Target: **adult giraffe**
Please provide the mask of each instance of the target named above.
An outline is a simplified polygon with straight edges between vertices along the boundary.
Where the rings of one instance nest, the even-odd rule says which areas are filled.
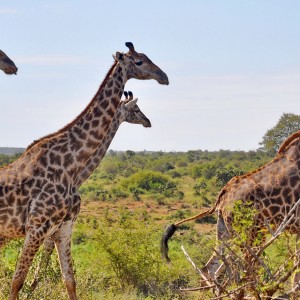
[[[235,203],[240,200],[248,207],[255,207],[256,214],[254,220],[254,229],[249,232],[249,244],[253,241],[258,229],[265,228],[270,224],[276,230],[300,197],[300,130],[286,139],[273,160],[254,171],[241,176],[233,177],[221,190],[213,207],[193,217],[182,220],[169,226],[166,230],[161,241],[161,248],[163,256],[169,261],[168,252],[168,241],[180,225],[186,222],[202,218],[217,212],[218,216],[217,227],[218,253],[222,253],[224,248],[223,242],[234,236],[234,231],[232,227],[233,217],[233,208]],[[218,254],[213,254],[201,271],[207,281],[216,280],[216,274],[221,264]],[[295,215],[285,229],[289,232],[296,235],[299,240],[300,231],[299,208],[297,208]],[[299,285],[299,271],[295,278],[294,285]]]
[[[17,71],[18,69],[12,60],[1,50],[0,51],[0,70],[1,70],[6,74],[10,75],[13,74],[17,74]]]
[[[75,185],[78,189],[82,184],[91,174],[98,166],[102,160],[110,145],[119,127],[124,121],[133,124],[140,124],[147,128],[151,127],[151,123],[149,119],[145,116],[136,103],[138,98],[134,99],[131,92],[129,92],[129,99],[127,98],[128,96],[127,92],[124,92],[126,99],[125,101],[121,101],[111,125],[106,135],[103,139],[100,145],[93,155],[87,160],[85,169],[79,174],[75,181]],[[31,292],[35,289],[40,279],[40,270],[45,266],[46,266],[52,253],[54,249],[55,244],[53,239],[50,237],[44,241],[44,251],[39,265],[35,272],[34,280],[31,284]],[[76,197],[80,197],[77,194]]]
[[[158,83],[166,85],[169,83],[167,75],[158,67],[144,53],[137,53],[131,43],[125,43],[130,50],[126,53],[116,52],[115,61],[106,76],[92,100],[79,116],[66,126],[54,133],[46,136],[37,141],[25,151],[21,157],[12,163],[0,169],[0,236],[6,238],[25,237],[22,253],[19,259],[12,282],[9,300],[15,300],[22,286],[35,254],[45,239],[51,236],[54,240],[58,254],[63,277],[68,293],[69,299],[73,300],[77,299],[76,288],[72,266],[70,243],[73,224],[80,209],[80,199],[74,185],[77,177],[85,168],[85,164],[99,146],[109,127],[119,105],[125,84],[130,78],[141,79],[155,79]]]

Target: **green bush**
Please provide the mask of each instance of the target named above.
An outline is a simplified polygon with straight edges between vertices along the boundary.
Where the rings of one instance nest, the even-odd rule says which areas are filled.
[[[161,299],[170,292],[170,288],[175,280],[177,280],[178,274],[175,270],[171,270],[161,259],[158,246],[161,232],[161,228],[155,228],[153,223],[148,223],[149,217],[133,215],[133,216],[126,211],[121,211],[118,219],[113,224],[104,222],[98,229],[96,239],[105,253],[108,261],[109,267],[113,272],[115,276],[109,278],[109,286],[119,286],[125,292],[133,288],[137,290],[141,295],[154,297],[154,299]],[[144,222],[136,221],[136,219],[145,220]]]
[[[87,181],[83,183],[79,190],[80,193],[85,200],[95,200],[106,201],[111,199],[111,195],[110,194],[107,190],[103,188],[102,183],[98,180],[87,180]]]
[[[125,179],[123,179],[120,184],[123,188],[128,190],[133,193],[136,198],[141,194],[146,193],[158,193],[162,194],[166,197],[172,197],[176,195],[177,191],[177,186],[176,182],[172,180],[169,176],[162,174],[158,172],[150,171],[141,171]]]

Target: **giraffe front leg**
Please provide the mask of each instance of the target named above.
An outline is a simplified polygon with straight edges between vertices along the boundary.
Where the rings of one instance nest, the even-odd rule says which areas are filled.
[[[44,235],[40,229],[33,226],[27,231],[22,251],[21,256],[19,260],[12,280],[11,289],[9,297],[9,300],[16,300],[18,296],[18,293],[22,287],[28,272],[29,268],[31,265],[34,257],[44,239]]]
[[[71,300],[77,300],[76,291],[76,285],[73,271],[71,253],[71,238],[73,223],[74,222],[71,220],[62,224],[62,225],[55,234],[54,237],[56,249],[59,257],[60,265],[63,279],[68,292],[69,298]]]

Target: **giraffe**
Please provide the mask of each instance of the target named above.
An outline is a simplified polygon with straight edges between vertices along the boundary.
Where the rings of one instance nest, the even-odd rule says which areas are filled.
[[[264,228],[269,224],[276,230],[283,220],[300,197],[300,130],[286,139],[279,149],[278,153],[270,162],[251,172],[240,176],[233,177],[221,190],[218,195],[215,203],[212,207],[197,215],[180,221],[169,226],[164,233],[161,242],[161,249],[163,257],[170,262],[168,255],[168,241],[180,225],[186,222],[202,218],[211,215],[216,212],[218,214],[217,225],[217,239],[218,243],[217,252],[222,253],[224,249],[222,242],[234,236],[234,231],[232,227],[233,217],[233,208],[236,201],[240,200],[248,206],[255,208],[256,214],[254,220],[257,230]],[[201,270],[203,277],[208,283],[210,278],[214,280],[221,264],[218,256],[214,253],[205,265]],[[285,230],[293,234],[299,239],[300,232],[299,209]],[[249,237],[249,244],[253,239],[257,231],[253,231]],[[299,283],[299,276],[296,275],[294,283]]]
[[[154,79],[160,84],[169,85],[168,76],[144,54],[136,52],[132,43],[128,42],[124,44],[130,49],[127,53],[116,52],[114,62],[95,95],[85,109],[71,122],[56,132],[48,135],[36,141],[29,146],[19,159],[0,169],[0,237],[7,239],[21,237],[25,237],[21,255],[18,261],[12,281],[9,300],[15,300],[25,280],[28,270],[37,251],[46,238],[50,237],[54,240],[56,249],[58,253],[62,275],[70,300],[77,300],[75,280],[72,267],[70,243],[73,224],[80,210],[80,200],[75,186],[76,176],[85,169],[85,164],[99,146],[110,125],[119,105],[125,83],[132,78],[143,80],[148,79]]]
[[[16,75],[18,69],[14,63],[4,52],[0,50],[0,71],[1,69],[4,73],[9,75],[14,74]]]
[[[95,170],[102,160],[110,145],[120,125],[125,121],[132,124],[140,124],[147,128],[151,127],[151,123],[149,119],[144,115],[136,103],[138,99],[133,99],[133,96],[131,92],[128,93],[129,97],[127,101],[127,92],[124,92],[126,100],[122,102],[114,118],[107,134],[102,141],[100,147],[96,151],[89,159],[86,164],[86,168],[83,172],[78,174],[78,176],[75,181],[76,187],[80,187],[83,182],[89,177],[91,173]]]
[[[119,127],[124,121],[133,124],[140,124],[147,128],[151,127],[151,123],[149,119],[145,116],[136,103],[137,103],[138,98],[133,99],[133,96],[131,92],[124,92],[126,100],[121,102],[120,106],[118,108],[108,132],[102,141],[100,145],[93,155],[90,157],[86,163],[86,167],[83,172],[79,174],[75,181],[75,185],[78,189],[81,185],[99,165],[108,149]],[[44,241],[44,252],[40,264],[35,272],[35,275],[32,283],[31,284],[31,291],[33,291],[37,285],[39,281],[39,272],[43,267],[43,265],[47,265],[49,259],[54,249],[55,245],[53,240],[51,237]],[[78,194],[76,197],[80,197]]]

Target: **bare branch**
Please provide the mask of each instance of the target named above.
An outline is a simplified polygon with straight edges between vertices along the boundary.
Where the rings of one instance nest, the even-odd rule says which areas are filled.
[[[256,253],[257,256],[260,256],[262,252],[278,238],[278,237],[290,223],[294,217],[295,216],[293,213],[297,207],[300,203],[300,199],[299,199],[292,208],[289,212],[284,218],[282,222],[279,226],[275,232],[272,236],[273,237],[263,245]]]
[[[181,248],[184,254],[188,260],[192,265],[195,270],[203,277],[203,275],[205,279],[206,277],[203,273],[196,265],[190,257],[186,251],[183,245],[181,245]]]
[[[254,281],[250,281],[252,282],[248,282],[237,288],[227,292],[226,295],[219,296],[217,297],[211,298],[211,300],[217,300],[225,298],[231,295],[236,293],[240,290],[245,288],[245,287],[254,283],[256,282]]]
[[[206,290],[216,287],[215,285],[210,285],[201,287],[193,288],[180,288],[179,290],[183,292],[197,291]]]

